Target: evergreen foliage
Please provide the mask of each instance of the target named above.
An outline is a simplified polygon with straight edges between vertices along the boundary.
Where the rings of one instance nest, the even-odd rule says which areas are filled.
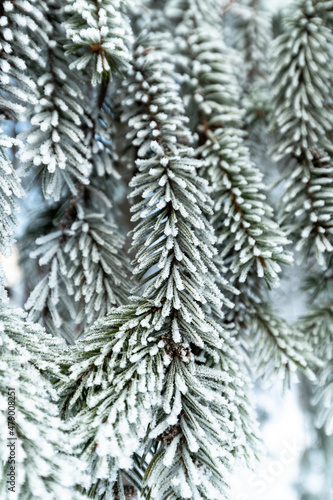
[[[218,500],[230,498],[231,477],[239,461],[255,468],[261,445],[253,402],[253,380],[268,384],[282,378],[285,388],[298,379],[311,381],[313,410],[321,433],[333,434],[332,187],[332,1],[298,0],[277,27],[259,1],[243,0],[239,2],[184,0],[129,2],[121,0],[5,0],[0,7],[0,253],[7,256],[14,244],[15,226],[20,223],[18,246],[23,277],[19,301],[27,313],[8,302],[4,271],[0,275],[0,428],[7,428],[7,387],[15,387],[17,398],[15,428],[17,436],[17,499],[75,499]],[[272,292],[293,262],[293,250],[304,258],[301,263],[308,306],[306,314],[291,323]],[[281,202],[274,209],[274,196],[266,185],[268,168],[276,175],[272,155],[283,169]],[[0,436],[1,461],[0,498],[11,498],[5,481],[9,466],[6,434]]]
[[[272,378],[273,374],[282,378],[288,383],[297,366],[307,371],[307,375],[314,378],[307,364],[315,362],[311,352],[296,329],[291,330],[288,324],[274,313],[262,283],[256,277],[263,278],[274,285],[281,270],[280,264],[291,262],[291,255],[282,248],[289,242],[273,218],[273,211],[266,201],[261,172],[251,159],[245,140],[243,116],[246,112],[239,107],[241,94],[226,46],[222,42],[222,35],[196,18],[193,27],[193,20],[188,22],[192,27],[191,35],[188,39],[188,57],[193,63],[191,85],[194,91],[194,99],[197,103],[199,146],[196,153],[206,160],[208,177],[213,187],[215,207],[212,219],[218,239],[220,252],[232,274],[229,278],[237,284],[238,292],[232,298],[236,308],[228,313],[227,320],[236,324],[239,333],[245,340],[246,349],[254,354],[251,361],[257,368],[257,372],[265,379]]]
[[[234,46],[241,61],[238,71],[242,88],[243,96],[243,102],[245,109],[245,120],[253,134],[253,129],[259,129],[261,136],[257,136],[260,143],[264,140],[263,136],[266,132],[263,124],[267,125],[267,117],[270,107],[268,87],[269,75],[268,52],[272,35],[272,24],[267,11],[261,1],[254,0],[250,0],[241,4],[237,2],[232,2],[226,13],[229,21],[226,28],[226,33],[230,39],[230,43]],[[259,148],[261,144],[256,144]]]
[[[65,23],[67,39],[72,43],[66,45],[66,55],[74,53],[78,56],[71,64],[70,69],[83,70],[91,65],[92,69],[91,81],[94,86],[111,78],[113,71],[120,71],[121,66],[127,65],[131,57],[129,49],[131,42],[131,31],[124,7],[124,2],[120,0],[70,0],[64,8],[64,12],[73,14]]]
[[[7,255],[13,243],[13,238],[14,226],[16,223],[18,207],[14,197],[21,198],[25,195],[16,172],[13,170],[7,149],[18,143],[15,140],[1,133],[0,140],[0,173],[1,177],[0,192],[1,220],[0,218],[0,250],[3,255]]]
[[[42,499],[54,500],[60,497],[70,499],[80,499],[84,497],[72,487],[85,482],[82,464],[73,457],[67,426],[61,421],[56,403],[57,395],[50,381],[64,378],[59,365],[59,358],[66,348],[47,333],[38,325],[28,323],[23,312],[9,304],[4,287],[7,282],[1,271],[0,296],[0,344],[1,348],[0,371],[0,422],[1,426],[0,449],[1,462],[0,485],[1,497],[5,499],[13,498]],[[1,209],[0,249],[2,254],[9,255],[13,241],[13,226],[16,222],[16,215],[18,208],[16,199],[25,196],[19,178],[13,168],[8,151],[13,145],[20,146],[20,141],[1,135],[0,142]],[[11,112],[18,112],[18,108],[9,103],[2,111],[7,119]],[[11,482],[11,474],[13,469],[16,480]]]
[[[332,42],[332,33],[326,25],[325,5],[317,1],[301,3],[291,18],[286,21],[287,29],[277,40],[275,46],[275,67],[273,81],[274,111],[272,125],[272,130],[276,137],[273,150],[277,159],[287,159],[291,176],[284,195],[282,208],[283,212],[282,221],[295,236],[298,242],[298,248],[309,254],[309,247],[314,247],[319,264],[324,264],[324,254],[332,251],[332,230],[331,223],[332,201],[329,186],[331,182],[330,174],[331,160],[328,155],[332,149],[330,138],[332,127],[332,117],[330,111],[332,104],[330,77],[330,46]]]
[[[58,6],[55,1],[49,0],[47,7],[47,13],[46,18],[48,30],[48,36],[40,56],[42,60],[41,70],[36,81],[38,92],[37,102],[31,111],[30,128],[20,136],[27,141],[28,146],[22,150],[21,159],[24,163],[26,172],[35,169],[42,178],[43,193],[47,198],[53,197],[57,202],[60,198],[64,183],[68,185],[71,191],[75,193],[75,182],[87,183],[91,168],[89,160],[89,150],[85,143],[85,134],[84,125],[87,120],[82,103],[83,99],[83,89],[75,75],[68,71],[68,62],[64,55],[62,46],[63,34],[59,22]]]
[[[45,275],[36,285],[30,294],[25,306],[29,313],[29,319],[36,322],[42,316],[45,324],[56,336],[60,333],[70,342],[80,335],[85,324],[89,324],[110,312],[113,306],[125,303],[130,289],[128,281],[128,264],[126,256],[121,251],[124,241],[114,225],[106,219],[105,212],[90,209],[84,198],[84,188],[82,187],[79,194],[71,199],[65,210],[60,211],[56,230],[39,236],[35,241],[36,249],[29,254],[31,258],[38,258],[38,263]],[[73,319],[77,333],[70,329]],[[99,223],[103,219],[103,226]]]
[[[71,500],[85,498],[79,493],[71,488],[77,484],[84,483],[83,468],[81,463],[71,456],[72,448],[67,427],[60,419],[56,402],[55,390],[47,379],[38,371],[44,369],[56,377],[60,370],[54,358],[55,354],[59,355],[63,349],[44,333],[41,327],[27,323],[19,310],[15,309],[2,300],[0,304],[0,337],[1,353],[0,376],[0,419],[2,431],[0,441],[1,466],[0,479],[0,490],[2,499],[11,499],[13,495],[8,483],[11,464],[14,463],[16,481],[14,491],[17,498],[54,500],[60,498]],[[8,418],[8,394],[13,395],[12,387],[15,391],[15,414],[14,421]],[[12,443],[15,447],[15,462],[10,461],[10,452],[13,448]],[[42,344],[42,350],[37,346]],[[10,434],[8,429],[14,429]]]
[[[319,377],[319,386],[316,390],[315,402],[323,401],[323,407],[319,415],[319,425],[326,425],[327,433],[332,433],[332,374],[332,352],[328,347],[331,343],[329,315],[331,293],[327,282],[330,278],[332,243],[332,193],[330,188],[332,169],[332,147],[331,142],[332,120],[330,111],[332,103],[330,72],[331,48],[332,41],[331,24],[332,13],[330,3],[315,1],[300,2],[290,18],[286,19],[286,31],[276,40],[275,63],[273,82],[274,109],[272,130],[276,137],[273,148],[277,159],[282,159],[291,172],[282,198],[281,221],[297,243],[295,248],[307,258],[308,270],[311,264],[316,269],[315,258],[320,268],[316,272],[316,278],[312,277],[306,284],[306,289],[311,293],[313,302],[309,306],[309,314],[300,321],[299,327],[312,342],[316,352],[324,362]],[[321,351],[320,344],[325,337],[325,352]]]
[[[211,277],[218,272],[211,258],[216,253],[212,229],[203,215],[212,204],[206,191],[207,183],[195,173],[202,164],[191,157],[194,152],[184,145],[190,138],[177,85],[174,80],[174,68],[168,55],[159,49],[159,40],[143,31],[134,54],[134,60],[127,89],[132,93],[124,101],[127,108],[121,118],[132,127],[127,136],[138,149],[138,172],[133,179],[131,196],[142,199],[132,207],[134,221],[139,220],[133,232],[133,246],[136,253],[134,273],[145,288],[138,305],[133,308],[114,311],[98,329],[89,331],[83,341],[87,348],[77,347],[83,354],[82,362],[77,363],[77,355],[70,363],[74,384],[65,388],[66,396],[65,408],[77,406],[78,434],[82,440],[81,448],[89,455],[93,471],[92,478],[109,480],[93,492],[115,491],[119,468],[129,467],[126,460],[139,446],[132,434],[143,437],[149,425],[148,444],[156,450],[148,468],[149,473],[144,480],[144,491],[156,498],[194,495],[195,498],[219,498],[225,488],[225,474],[234,460],[234,453],[249,455],[246,442],[254,439],[254,431],[251,427],[251,409],[247,407],[244,389],[230,374],[240,371],[239,354],[231,333],[222,330],[216,319],[221,317],[220,309],[224,299]],[[113,381],[109,394],[98,389],[106,380]],[[224,388],[220,396],[215,381],[223,382]],[[210,367],[203,367],[201,361],[207,355]],[[204,421],[204,415],[214,426],[214,432]],[[101,424],[96,426],[96,407]],[[204,471],[211,471],[209,482]],[[212,312],[205,307],[209,301]],[[119,324],[123,316],[127,321]],[[211,403],[208,411],[207,398]]]
[[[255,266],[257,275],[273,283],[281,269],[278,263],[287,263],[291,260],[282,247],[289,242],[272,217],[272,209],[265,201],[261,173],[251,160],[248,148],[244,145],[243,134],[242,111],[237,105],[240,99],[240,94],[232,67],[221,38],[221,34],[210,29],[207,36],[208,26],[203,25],[193,33],[190,42],[192,50],[191,58],[194,62],[193,76],[198,80],[195,97],[198,102],[199,121],[198,130],[202,144],[198,152],[206,160],[209,176],[213,187],[215,204],[213,221],[218,237],[218,244],[222,247],[221,256],[227,261],[231,260],[230,270],[238,276],[240,283],[245,281],[251,268]]]

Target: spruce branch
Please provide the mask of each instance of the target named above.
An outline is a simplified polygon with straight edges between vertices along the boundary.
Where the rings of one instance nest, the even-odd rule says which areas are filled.
[[[312,388],[313,392],[312,404],[315,406],[316,420],[317,425],[328,435],[333,434],[333,415],[332,411],[333,401],[333,374],[332,370],[333,348],[333,302],[330,293],[329,295],[325,289],[318,293],[314,302],[309,308],[309,312],[299,320],[298,326],[309,343],[313,350],[322,362],[316,371],[318,379]]]
[[[60,22],[62,17],[57,1],[49,0],[47,17],[51,32],[45,55],[45,63],[50,71],[41,75],[38,81],[41,93],[40,101],[31,119],[33,125],[21,138],[27,137],[27,143],[21,153],[21,159],[41,165],[43,192],[46,198],[51,197],[55,200],[52,206],[54,220],[49,219],[49,224],[36,240],[35,248],[31,253],[32,258],[38,257],[37,279],[31,280],[30,295],[26,304],[30,320],[42,322],[50,332],[57,336],[61,335],[71,344],[84,330],[85,326],[108,313],[112,306],[123,304],[127,299],[130,285],[127,280],[129,265],[128,259],[123,254],[124,239],[108,212],[112,193],[110,177],[119,179],[114,166],[113,146],[109,131],[112,126],[106,86],[100,86],[97,92],[91,91],[88,96],[84,95],[82,82],[68,69],[68,62],[63,52],[62,41],[65,35]],[[104,187],[99,186],[99,177],[104,177]],[[32,234],[36,224],[27,230]],[[51,213],[46,203],[45,213]],[[104,218],[104,227],[99,226]]]
[[[42,177],[43,196],[59,201],[64,194],[64,190],[69,189],[72,193],[76,193],[76,183],[88,184],[91,170],[89,151],[85,143],[84,124],[89,120],[83,107],[84,93],[82,83],[68,70],[68,62],[64,54],[61,44],[64,34],[60,24],[59,13],[59,7],[56,1],[50,0],[47,5],[48,12],[45,16],[49,25],[49,38],[46,43],[43,62],[46,70],[40,72],[37,79],[38,93],[38,100],[31,114],[31,128],[21,134],[21,139],[26,141],[26,147],[21,151],[20,158],[25,165],[23,171],[26,176],[33,168],[37,175]]]
[[[15,493],[21,498],[44,500],[53,500],[57,498],[81,500],[86,498],[73,488],[78,484],[85,482],[83,466],[72,455],[72,450],[69,440],[68,426],[60,420],[55,402],[57,398],[54,388],[39,371],[44,369],[54,377],[60,372],[55,355],[60,355],[59,345],[38,326],[27,323],[20,311],[9,306],[7,302],[0,299],[0,338],[1,352],[0,375],[0,422],[3,430],[10,426],[13,433],[17,459],[15,466],[16,477],[21,479],[15,483]],[[3,432],[0,439],[1,460],[0,487],[1,497],[6,500],[13,496],[7,484],[10,468],[8,440],[7,435]],[[9,388],[14,389],[15,407],[15,420],[8,420],[7,396]],[[42,348],[37,347],[36,340]]]
[[[7,149],[12,147],[14,145],[20,145],[20,142],[3,134],[0,128],[0,174],[1,178],[0,191],[0,252],[4,255],[8,256],[13,244],[13,237],[14,227],[17,221],[17,217],[16,215],[19,210],[19,208],[15,198],[22,198],[25,194],[19,178],[13,168],[8,154]]]
[[[129,263],[122,251],[124,240],[113,223],[105,218],[105,212],[97,210],[93,202],[95,195],[82,185],[77,188],[77,194],[52,217],[56,224],[55,228],[46,227],[47,232],[36,239],[35,249],[29,253],[29,258],[37,258],[42,275],[30,294],[25,306],[29,313],[29,319],[33,321],[42,320],[47,328],[56,336],[63,335],[70,344],[83,333],[85,327],[110,312],[113,306],[125,303],[130,292]]]
[[[302,165],[296,165],[290,177],[286,182],[280,212],[281,221],[288,234],[294,235],[297,241],[296,250],[301,251],[303,256],[308,258],[315,253],[318,262],[321,266],[325,266],[325,254],[329,255],[333,251],[332,231],[333,191],[331,187],[332,181],[332,161],[329,155],[323,151],[313,147],[309,150],[312,156],[312,161],[302,157],[298,161],[302,161]],[[304,171],[304,165],[307,165],[309,176]]]
[[[222,318],[220,310],[225,298],[213,280],[220,275],[211,258],[216,253],[211,227],[205,215],[211,213],[211,202],[206,190],[207,182],[196,173],[201,165],[187,145],[191,139],[186,123],[178,86],[174,79],[174,67],[164,50],[160,40],[144,31],[135,48],[133,69],[129,71],[129,80],[126,84],[124,102],[127,108],[122,118],[130,127],[127,137],[138,148],[137,172],[131,183],[132,197],[139,200],[132,208],[136,225],[133,233],[134,273],[144,286],[143,296],[128,309],[114,309],[111,315],[90,331],[82,342],[87,342],[88,351],[77,344],[83,363],[74,362],[71,369],[73,384],[63,388],[66,399],[66,412],[74,411],[81,448],[86,454],[92,475],[92,486],[99,484],[99,493],[113,490],[119,469],[130,467],[130,454],[140,450],[143,434],[149,432],[147,446],[156,452],[144,480],[144,495],[164,498],[166,494],[181,495],[190,491],[198,498],[218,498],[225,489],[226,475],[234,454],[247,455],[247,441],[255,442],[251,411],[246,400],[244,389],[231,374],[240,372],[240,356],[232,332],[224,331],[214,317]],[[176,425],[181,430],[171,445],[175,459],[172,470],[164,460],[167,448],[153,445],[168,428]],[[147,418],[141,418],[143,433],[140,440],[132,438],[125,453],[123,439],[130,439],[137,412],[146,406],[149,411]],[[136,412],[131,416],[129,407],[121,405],[127,390],[132,391]],[[98,396],[95,392],[108,377],[112,374],[112,381],[107,399],[105,390]],[[202,355],[196,360],[197,347],[211,358],[211,368],[202,366]],[[163,486],[156,492],[157,475],[163,477]],[[112,431],[103,420],[103,415],[113,422]],[[211,415],[207,426],[201,416]],[[113,375],[113,368],[118,366],[118,374]],[[114,445],[107,445],[108,435]],[[82,430],[89,429],[90,436]]]
[[[39,326],[27,322],[23,312],[9,305],[4,288],[6,279],[1,274],[0,291],[0,340],[1,350],[0,373],[0,418],[1,428],[11,430],[12,441],[8,441],[8,436],[3,432],[0,439],[1,460],[0,489],[1,497],[7,500],[14,494],[18,497],[54,500],[54,498],[83,499],[84,497],[73,489],[77,485],[76,480],[83,484],[85,480],[81,464],[71,456],[72,450],[68,440],[68,428],[60,420],[55,402],[56,394],[49,380],[62,380],[64,376],[60,369],[59,362],[60,353],[64,348]],[[10,161],[7,151],[13,144],[19,145],[19,141],[0,135],[0,196],[1,202],[0,251],[7,255],[13,243],[13,226],[16,222],[17,203],[16,199],[25,195],[19,179]],[[12,457],[10,453],[13,448],[13,442],[15,447],[17,460],[14,459],[15,477],[19,476],[20,480],[15,482],[13,491],[9,487],[9,476],[12,471]],[[8,413],[8,396],[14,401],[15,412]],[[14,110],[11,102],[6,101],[7,109]]]
[[[266,200],[260,171],[251,160],[249,150],[245,145],[242,130],[242,114],[238,107],[240,96],[239,90],[230,61],[226,53],[226,49],[217,32],[208,29],[207,25],[202,24],[195,28],[188,42],[193,63],[193,77],[197,80],[194,97],[198,104],[199,115],[197,128],[201,144],[197,151],[198,155],[206,160],[208,165],[208,172],[214,191],[214,214],[212,221],[216,229],[221,250],[221,254],[241,283],[245,281],[251,269],[256,268],[258,277],[263,277],[273,284],[281,270],[280,263],[291,263],[291,256],[282,248],[289,242],[273,218],[273,212]]]
[[[133,83],[139,114],[130,98],[126,103],[133,108],[123,117],[135,129],[128,134],[138,148],[138,156],[148,156],[150,146],[154,156],[137,162],[140,173],[133,179],[134,195],[140,195],[144,199],[133,207],[133,211],[145,219],[136,226],[133,235],[134,247],[137,251],[134,263],[140,279],[144,278],[155,264],[163,270],[152,275],[152,283],[148,282],[143,295],[158,304],[166,297],[162,310],[162,316],[171,317],[172,336],[166,345],[172,359],[166,375],[163,410],[158,413],[156,430],[151,429],[150,438],[155,439],[171,425],[175,424],[189,403],[193,411],[194,399],[203,409],[207,404],[204,395],[217,387],[209,385],[208,369],[202,376],[194,354],[195,346],[215,356],[215,377],[221,369],[221,376],[227,378],[231,369],[227,364],[227,351],[224,360],[224,367],[214,349],[220,344],[217,337],[213,342],[202,328],[205,321],[223,338],[233,344],[228,335],[220,330],[214,320],[205,315],[205,303],[208,298],[215,315],[219,318],[221,304],[227,301],[214,284],[206,279],[201,283],[200,274],[211,268],[211,277],[218,280],[218,272],[211,259],[215,252],[199,241],[208,241],[208,234],[203,238],[201,231],[209,230],[208,220],[203,224],[194,214],[199,213],[193,204],[199,192],[194,183],[202,180],[185,174],[192,162],[192,173],[196,170],[194,161],[184,157],[181,165],[173,156],[177,142],[172,138],[176,135],[180,144],[190,142],[182,120],[168,112],[169,107],[175,112],[182,104],[171,91],[174,86],[173,79],[167,76],[173,69],[158,41],[151,50],[148,45],[138,47],[134,57],[136,73]],[[163,460],[165,449],[156,452],[153,471],[148,467],[146,493],[162,498],[169,494],[178,495],[191,491],[193,495],[211,498],[223,489],[222,468],[210,490],[203,478],[199,486],[193,483],[193,470],[200,471],[201,443],[191,449],[190,438],[192,430],[186,435],[185,426],[194,424],[187,422],[189,415],[182,417],[185,425],[180,424],[180,436],[184,433],[184,438],[175,438],[171,447],[175,457],[174,468],[170,469]],[[202,194],[196,202],[204,213],[209,205],[209,199],[202,205]],[[159,63],[165,73],[161,75],[153,70],[155,62],[163,58]],[[160,489],[156,490],[157,478],[165,477]],[[191,388],[196,385],[202,388],[190,397]],[[198,248],[198,252],[190,248],[189,237]],[[238,415],[235,419],[241,433],[242,423]],[[207,250],[213,251],[209,262],[206,258]],[[201,319],[201,329],[198,328],[197,314]],[[209,448],[209,433],[207,429],[206,441]],[[156,163],[159,158],[163,169]],[[163,97],[159,95],[159,89],[163,90]],[[152,210],[157,203],[158,212]],[[182,347],[182,339],[188,340]],[[220,297],[220,306],[215,300]],[[199,261],[203,258],[204,268]],[[197,281],[195,288],[190,284]],[[193,298],[187,297],[189,291]],[[148,131],[141,135],[141,130]],[[200,427],[199,421],[195,429]]]
[[[274,135],[273,149],[276,159],[284,161],[291,174],[291,178],[286,188],[282,218],[297,241],[299,250],[305,248],[305,256],[311,248],[316,253],[318,261],[321,265],[325,265],[325,257],[332,249],[330,174],[332,149],[331,142],[332,119],[331,114],[332,103],[330,65],[330,46],[332,42],[332,33],[326,25],[327,13],[322,2],[314,1],[299,3],[291,16],[286,22],[286,32],[279,36],[275,44],[274,57],[272,126],[271,130]]]
[[[151,418],[152,407],[156,405],[161,390],[164,366],[163,355],[149,337],[155,328],[146,328],[147,316],[152,318],[153,326],[159,318],[158,310],[147,302],[138,307],[137,304],[116,309],[105,320],[95,324],[87,333],[84,339],[78,342],[67,361],[70,372],[69,381],[58,386],[62,396],[62,412],[64,417],[74,415],[71,423],[73,440],[76,452],[88,465],[91,476],[91,485],[88,491],[101,495],[107,492],[114,494],[111,498],[117,498],[114,492],[115,484],[120,481],[118,474],[120,470],[130,468],[132,464],[132,456],[139,446],[139,440],[143,438]],[[150,373],[149,382],[146,373]]]
[[[212,219],[218,239],[218,247],[224,260],[224,267],[229,267],[232,272],[231,277],[239,292],[231,291],[230,299],[236,305],[227,313],[226,320],[234,325],[250,358],[250,363],[256,367],[256,375],[266,382],[271,381],[277,376],[283,378],[287,387],[295,377],[294,371],[297,367],[313,380],[313,369],[317,362],[297,328],[292,328],[274,311],[264,283],[257,278],[265,276],[267,282],[277,283],[277,263],[291,263],[291,256],[282,246],[289,242],[275,221],[273,212],[265,198],[262,174],[251,160],[243,132],[243,114],[239,106],[241,95],[227,49],[218,33],[197,17],[188,14],[183,25],[178,26],[177,44],[187,60],[191,78],[190,84],[185,80],[185,91],[193,94],[192,108],[197,108],[198,156],[206,159],[215,203]],[[186,45],[183,41],[186,34]]]
[[[0,58],[1,63],[0,68],[0,115],[4,115],[6,119],[13,119],[22,114],[28,106],[36,103],[37,93],[36,83],[27,72],[27,67],[32,60],[36,67],[43,67],[43,59],[41,55],[41,49],[44,45],[47,38],[48,26],[43,17],[44,9],[39,1],[31,2],[27,0],[26,2],[18,2],[4,1],[1,5],[1,11]]]
[[[270,13],[266,11],[263,2],[250,0],[242,3],[235,2],[227,12],[227,16],[225,20],[228,30],[224,36],[228,44],[232,44],[235,49],[234,59],[239,58],[240,60],[236,67],[237,75],[241,85],[241,97],[244,110],[244,122],[248,133],[247,142],[251,152],[256,154],[260,159],[258,165],[263,171],[262,159],[266,157],[267,139],[269,123],[269,115],[271,108],[271,101],[269,89],[270,70],[268,54],[272,36],[272,23],[270,17]]]
[[[67,38],[71,43],[65,45],[67,55],[76,54],[76,59],[70,64],[70,69],[83,70],[92,66],[92,72],[91,81],[94,86],[102,82],[107,83],[112,77],[113,72],[121,73],[122,68],[127,66],[130,60],[130,46],[132,42],[132,36],[129,24],[123,7],[125,2],[118,0],[71,0],[64,8],[64,12],[71,16],[65,24]]]

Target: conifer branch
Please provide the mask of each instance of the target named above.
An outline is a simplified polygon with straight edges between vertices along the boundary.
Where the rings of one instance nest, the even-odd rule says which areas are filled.
[[[198,102],[199,118],[198,130],[202,144],[197,153],[208,162],[208,174],[213,185],[215,206],[213,220],[218,236],[218,243],[222,249],[221,255],[227,262],[231,261],[230,266],[241,282],[245,281],[252,267],[255,267],[259,277],[263,277],[270,282],[274,282],[281,269],[279,263],[290,263],[291,259],[282,247],[289,242],[274,220],[272,210],[266,201],[263,191],[262,176],[259,170],[251,160],[249,151],[245,145],[242,135],[242,117],[237,104],[240,98],[239,90],[223,42],[219,40],[218,32],[209,31],[204,24],[196,29],[188,42],[192,51],[191,59],[195,61],[192,74],[198,81],[195,92],[195,98]]]
[[[117,0],[71,0],[64,8],[64,13],[73,15],[65,24],[67,37],[72,43],[65,45],[67,55],[75,54],[79,57],[70,64],[70,69],[84,70],[91,65],[92,69],[91,81],[94,86],[102,82],[106,83],[111,80],[113,72],[118,72],[129,63],[130,57],[129,48],[132,42],[132,37],[128,21],[122,7],[124,2]]]
[[[331,160],[328,156],[332,150],[330,134],[333,126],[330,109],[332,105],[329,46],[332,42],[332,33],[326,25],[326,15],[323,2],[314,1],[298,3],[293,15],[286,22],[286,31],[276,41],[274,55],[273,95],[272,130],[274,137],[273,149],[276,159],[283,159],[292,174],[285,193],[282,217],[290,233],[294,235],[298,242],[298,248],[305,250],[305,256],[310,246],[315,251],[320,265],[324,265],[326,256],[332,249],[332,227],[331,217],[332,205],[329,186],[331,181],[330,176]]]
[[[152,405],[150,418],[146,420],[142,430],[149,431],[149,442],[158,440],[171,425],[180,429],[173,437],[171,447],[157,447],[155,457],[148,467],[143,494],[163,498],[167,495],[188,495],[189,491],[198,498],[219,498],[225,488],[226,474],[235,454],[246,454],[246,440],[254,440],[250,409],[246,407],[244,393],[231,374],[240,369],[237,345],[229,332],[224,332],[206,308],[208,300],[216,317],[221,317],[220,309],[225,299],[213,280],[219,273],[211,259],[215,253],[213,233],[205,214],[210,212],[211,201],[205,191],[206,182],[196,174],[201,163],[194,159],[187,145],[191,138],[185,124],[184,109],[178,93],[179,89],[173,78],[174,68],[158,39],[144,31],[135,49],[133,69],[125,88],[135,99],[129,96],[124,101],[127,109],[122,118],[131,127],[127,137],[138,148],[137,173],[132,182],[132,197],[140,197],[133,207],[133,220],[138,222],[133,232],[133,248],[136,252],[134,272],[145,289],[138,305],[132,306],[131,320],[118,326],[116,321],[126,313],[124,309],[115,310],[103,324],[101,332],[90,330],[85,339],[99,360],[99,378],[112,368],[103,367],[104,360],[111,367],[115,364],[112,360],[121,349],[119,382],[132,375],[142,373],[137,389],[131,384],[138,412],[147,396]],[[80,436],[89,420],[92,437],[85,440],[88,446],[87,456],[93,475],[92,482],[106,478],[106,468],[102,469],[95,453],[108,457],[110,483],[115,480],[117,467],[128,467],[130,463],[122,463],[115,446],[100,448],[108,433],[104,424],[97,433],[91,425],[96,418],[96,401],[85,406],[96,369],[91,367],[93,358],[78,343],[78,348],[85,360],[76,374],[77,363],[72,368],[75,385],[69,387],[71,407],[77,402],[77,419]],[[124,382],[118,388],[115,377],[104,407],[108,414],[120,419],[118,400],[124,397]],[[211,368],[204,368],[196,357],[196,346],[212,358]],[[110,345],[102,340],[102,331],[112,339],[114,332],[119,343],[110,354]],[[120,445],[123,433],[115,420],[112,435]],[[166,460],[173,449],[174,467],[170,469]],[[209,426],[203,424],[202,415],[211,415]],[[138,442],[127,448],[129,452],[138,451]],[[220,380],[224,388],[221,396],[216,380]],[[129,333],[131,349],[124,347]],[[152,370],[160,375],[151,379]],[[111,329],[112,324],[119,327],[118,332]],[[98,419],[102,418],[103,411],[98,410]],[[210,482],[206,478],[206,473],[210,473]],[[162,484],[156,479],[162,475]],[[250,420],[246,422],[245,413]]]

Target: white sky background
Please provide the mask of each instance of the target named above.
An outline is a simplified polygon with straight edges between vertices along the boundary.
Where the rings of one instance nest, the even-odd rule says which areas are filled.
[[[303,448],[306,437],[303,419],[294,393],[289,392],[283,398],[277,389],[261,394],[259,399],[264,399],[263,404],[265,408],[269,413],[269,419],[262,429],[263,441],[268,453],[255,467],[254,471],[245,471],[240,468],[238,473],[234,474],[234,484],[231,495],[229,500],[298,500],[298,496],[291,485],[297,479],[299,455]]]

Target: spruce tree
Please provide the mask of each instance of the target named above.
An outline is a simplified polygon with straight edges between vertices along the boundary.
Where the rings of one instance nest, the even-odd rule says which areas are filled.
[[[144,2],[113,0],[5,0],[0,7],[0,253],[9,255],[17,231],[22,279],[19,307],[9,302],[5,272],[0,272],[0,428],[10,427],[17,438],[16,498],[77,499],[217,500],[230,498],[230,479],[239,461],[255,469],[262,452],[255,413],[253,382],[270,383],[282,378],[285,388],[306,377],[306,394],[311,380],[311,415],[322,434],[333,434],[332,309],[332,75],[332,1],[298,0],[276,26],[260,1],[148,0]],[[300,261],[308,307],[306,313],[292,323],[280,309],[274,291],[295,261]],[[6,435],[1,435],[0,498],[11,499],[6,480],[10,467]],[[16,421],[8,420],[7,401],[10,387],[16,388]],[[282,198],[277,201],[267,184],[280,170]]]

